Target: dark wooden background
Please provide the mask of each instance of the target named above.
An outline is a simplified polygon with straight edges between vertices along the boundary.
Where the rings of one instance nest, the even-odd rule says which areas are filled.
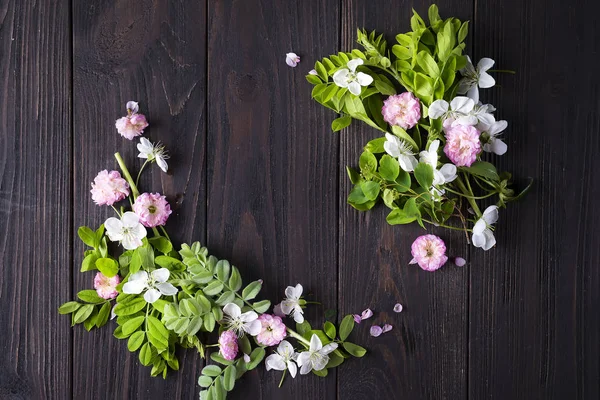
[[[502,212],[496,233],[499,245],[488,253],[468,246],[462,234],[436,230],[449,244],[450,253],[468,259],[466,267],[449,266],[431,274],[409,265],[411,241],[422,231],[417,227],[389,227],[383,209],[361,214],[344,203],[350,187],[343,166],[356,164],[361,147],[378,133],[360,123],[337,135],[328,129],[334,115],[312,101],[304,75],[319,57],[354,47],[356,26],[394,34],[408,30],[411,6],[425,16],[430,1],[358,0],[85,0],[0,0],[0,399],[195,399],[199,390],[196,380],[203,363],[192,350],[181,354],[182,369],[165,380],[154,378],[107,328],[91,333],[69,327],[69,318],[56,314],[57,306],[92,284],[93,274],[78,274],[83,247],[74,234],[79,224],[97,225],[109,215],[108,209],[94,206],[89,195],[90,182],[100,169],[116,167],[112,154],[119,150],[132,165],[138,165],[134,143],[122,139],[115,131],[114,120],[123,114],[125,101],[138,100],[151,123],[146,136],[164,142],[172,153],[169,176],[154,170],[143,179],[142,187],[167,194],[177,208],[168,225],[177,241],[201,240],[218,256],[232,260],[248,279],[265,279],[265,296],[280,301],[284,286],[301,281],[314,298],[344,314],[372,307],[376,313],[373,322],[394,324],[394,331],[374,340],[363,323],[353,335],[371,351],[363,360],[346,363],[326,379],[310,376],[288,381],[278,390],[278,374],[253,371],[241,381],[232,399],[600,399],[600,245],[600,210],[595,200],[600,193],[599,27],[595,0],[440,0],[440,14],[470,20],[469,54],[494,58],[499,68],[517,70],[517,75],[497,75],[499,87],[482,92],[483,99],[498,106],[498,116],[509,121],[506,137],[510,152],[494,161],[519,177],[535,177],[535,186],[525,200]],[[285,65],[285,53],[294,50],[303,60],[295,70]],[[396,301],[406,306],[402,314],[391,312]],[[323,315],[316,307],[308,315],[315,321]]]

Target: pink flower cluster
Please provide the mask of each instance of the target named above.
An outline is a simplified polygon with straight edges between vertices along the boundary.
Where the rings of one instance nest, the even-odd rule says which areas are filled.
[[[119,134],[130,140],[142,134],[144,129],[149,125],[144,114],[138,114],[139,107],[137,102],[133,101],[129,101],[126,106],[128,115],[117,120],[116,119],[115,125]]]
[[[129,186],[126,180],[122,178],[118,171],[111,171],[103,170],[94,178],[94,182],[90,185],[92,186],[91,192],[93,201],[98,205],[112,205],[117,202],[120,201],[129,195]]]
[[[238,348],[237,335],[232,331],[228,330],[221,333],[218,341],[221,355],[228,361],[234,360],[238,353]]]
[[[410,263],[411,264],[417,263],[424,271],[434,271],[440,268],[447,262],[448,258],[446,255],[446,247],[444,241],[437,236],[429,234],[420,236],[414,241],[411,247],[411,251],[413,258]]]
[[[118,292],[115,287],[121,282],[120,276],[116,275],[110,278],[105,276],[99,271],[94,278],[94,288],[100,298],[107,299],[112,299],[117,298]]]
[[[421,118],[421,108],[419,100],[410,92],[405,92],[401,94],[389,96],[384,102],[382,113],[384,120],[393,126],[399,126],[405,129],[409,129],[415,126]]]
[[[480,133],[476,127],[468,125],[453,124],[454,119],[447,119],[444,123],[444,129],[446,140],[444,151],[448,158],[457,166],[463,166],[470,167],[476,160],[477,155],[481,152]]]
[[[274,346],[279,344],[287,335],[286,331],[286,327],[282,320],[279,316],[275,316],[267,314],[261,314],[258,319],[261,322],[262,328],[261,332],[256,336],[257,343],[267,346]]]
[[[157,226],[164,225],[172,212],[169,204],[166,200],[165,196],[162,196],[158,193],[143,193],[136,199],[132,207],[134,212],[139,218],[142,225],[152,228]]]

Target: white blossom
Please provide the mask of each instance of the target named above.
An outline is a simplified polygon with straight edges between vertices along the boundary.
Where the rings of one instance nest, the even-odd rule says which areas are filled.
[[[495,86],[495,80],[486,71],[490,69],[494,64],[494,60],[487,58],[482,58],[478,63],[476,69],[473,65],[469,56],[466,56],[467,60],[466,66],[462,69],[460,71],[463,77],[459,83],[457,93],[466,95],[477,103],[479,100],[479,88],[489,88]]]
[[[294,287],[289,285],[285,290],[286,299],[281,302],[280,307],[281,311],[286,315],[291,315],[297,323],[302,323],[304,320],[303,312],[302,308],[300,304],[300,300],[303,290],[302,284],[298,284]]]
[[[409,144],[395,136],[389,133],[385,133],[386,141],[383,146],[386,152],[391,156],[397,159],[401,168],[405,171],[409,172],[414,171],[414,169],[418,163],[418,162]]]
[[[288,370],[293,379],[296,375],[297,371],[297,366],[295,362],[298,356],[293,347],[288,341],[284,340],[279,344],[277,349],[274,354],[268,356],[265,361],[266,370],[268,371],[272,369],[280,371]]]
[[[494,153],[498,155],[502,155],[506,153],[507,149],[507,144],[497,137],[507,128],[508,124],[506,120],[499,121],[494,121],[490,124],[479,124],[477,128],[481,131],[481,139],[483,143],[483,151]]]
[[[107,219],[104,224],[108,238],[114,242],[119,241],[126,250],[133,250],[139,247],[143,244],[142,240],[147,234],[146,228],[139,222],[139,218],[134,212],[125,212],[120,219],[113,217]]]
[[[138,158],[148,159],[150,161],[155,161],[161,170],[166,173],[168,170],[168,166],[166,161],[169,157],[166,151],[164,146],[159,143],[153,144],[147,138],[142,137],[139,144],[137,144],[137,148],[139,152]]]
[[[291,67],[296,67],[299,62],[300,62],[300,57],[295,53],[291,52],[286,54],[286,64]]]
[[[128,282],[123,285],[123,293],[130,294],[139,294],[145,291],[143,298],[149,303],[153,303],[163,295],[169,296],[177,294],[178,289],[170,283],[168,281],[171,272],[165,268],[153,270],[149,275],[146,271],[138,271],[130,276]]]
[[[258,319],[258,315],[255,311],[250,311],[243,313],[241,312],[241,308],[237,305],[233,303],[228,303],[223,308],[225,323],[229,330],[235,331],[239,338],[244,332],[254,336],[258,335],[262,329],[262,324]]]
[[[472,239],[474,246],[482,248],[487,251],[496,244],[496,241],[492,231],[492,225],[498,221],[498,207],[494,205],[487,207],[480,219],[474,224]]]
[[[338,347],[338,343],[331,343],[323,346],[321,341],[317,335],[313,334],[310,341],[309,350],[299,354],[297,360],[298,366],[301,366],[300,374],[307,374],[312,370],[320,371],[324,369],[329,361],[329,353],[333,352]]]
[[[343,88],[347,88],[353,94],[357,96],[361,93],[363,87],[369,86],[373,82],[373,78],[369,75],[362,72],[356,72],[356,68],[364,63],[364,62],[361,58],[350,60],[347,64],[348,68],[344,68],[334,72],[333,79],[336,85]]]

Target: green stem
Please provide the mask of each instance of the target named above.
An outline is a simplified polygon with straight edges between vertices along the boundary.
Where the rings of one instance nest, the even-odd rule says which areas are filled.
[[[119,212],[112,204],[111,206],[118,216],[121,217],[121,213],[119,213]]]
[[[278,386],[280,389],[282,385],[284,381],[284,380],[287,370],[284,370],[279,384]]]
[[[168,240],[171,241],[171,240],[165,228],[161,225],[160,227],[163,233]]]
[[[479,199],[484,199],[488,197],[490,197],[496,194],[496,193],[493,192],[488,194],[489,195],[481,196],[471,196],[464,193],[458,192],[446,187],[446,190],[450,192],[461,196],[466,198]]]
[[[505,73],[516,74],[516,71],[510,70],[488,70],[487,72],[501,73]]]
[[[288,327],[286,327],[287,332],[289,335],[290,336],[296,339],[307,346],[311,347],[310,346],[310,341],[309,341],[300,335],[300,334]]]
[[[138,183],[139,185],[139,180],[142,173],[145,167],[149,161],[147,158],[146,160],[143,164],[139,171],[135,182],[137,187]]]
[[[137,186],[134,182],[130,174],[128,169],[123,160],[119,152],[118,152],[114,154],[114,156],[118,163],[121,170],[122,171],[125,178],[129,184],[132,191],[132,193],[134,200],[139,196],[139,192]]]
[[[451,226],[434,222],[429,220],[423,219],[421,220],[432,225],[449,229],[461,231],[468,231],[470,232],[471,230],[465,228],[465,229],[458,227]]]
[[[152,229],[155,236],[155,237],[159,237],[161,236],[157,228],[155,227],[152,228]]]
[[[477,216],[477,218],[481,218],[482,214],[476,202],[472,197],[474,197],[472,190],[469,183],[468,182],[468,177],[466,177],[467,182],[469,187],[467,190],[467,188],[460,177],[457,177],[456,181],[458,186],[463,192],[463,193],[467,195],[465,197],[473,209]]]

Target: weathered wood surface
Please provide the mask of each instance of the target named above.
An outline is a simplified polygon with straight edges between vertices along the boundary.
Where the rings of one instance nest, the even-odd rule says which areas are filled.
[[[95,224],[109,216],[107,209],[94,206],[89,197],[90,182],[99,170],[117,168],[112,153],[118,151],[137,169],[135,145],[115,134],[114,120],[123,114],[125,101],[138,99],[151,124],[146,135],[167,145],[172,155],[168,176],[155,170],[143,178],[141,186],[166,194],[176,210],[169,223],[174,241],[202,240],[219,257],[231,259],[248,279],[265,279],[265,296],[279,302],[287,285],[302,282],[311,298],[325,305],[312,307],[308,319],[321,318],[326,308],[336,308],[339,315],[374,308],[373,323],[391,323],[395,330],[375,340],[367,334],[371,323],[362,323],[354,334],[371,352],[363,360],[345,364],[325,380],[313,376],[290,379],[278,390],[278,375],[258,370],[246,375],[231,398],[290,399],[596,399],[600,397],[599,237],[600,214],[593,201],[600,185],[593,173],[600,168],[598,52],[594,2],[450,0],[439,5],[441,14],[471,20],[470,54],[495,58],[498,68],[517,70],[517,75],[496,74],[500,87],[482,92],[482,98],[498,107],[498,117],[510,121],[506,136],[510,152],[495,160],[501,168],[537,181],[526,199],[502,213],[497,228],[498,247],[486,253],[468,246],[463,235],[435,229],[447,242],[451,255],[467,258],[467,267],[448,266],[432,274],[408,265],[411,244],[421,228],[387,226],[383,207],[366,214],[353,210],[345,201],[350,186],[343,167],[356,164],[363,145],[377,133],[357,122],[340,134],[328,130],[334,115],[312,102],[304,76],[317,58],[354,47],[356,26],[393,34],[407,29],[412,7],[424,15],[431,1],[355,0],[273,1],[265,0],[30,1],[0,0],[0,240],[2,252],[0,275],[1,399],[198,398],[196,380],[203,363],[193,351],[181,352],[181,370],[165,379],[153,378],[108,328],[89,334],[56,313],[57,306],[91,284],[94,275],[78,273],[83,247],[75,236],[78,225]],[[296,70],[285,65],[284,55],[293,50],[303,58]],[[401,315],[391,311],[397,301],[405,306]]]

